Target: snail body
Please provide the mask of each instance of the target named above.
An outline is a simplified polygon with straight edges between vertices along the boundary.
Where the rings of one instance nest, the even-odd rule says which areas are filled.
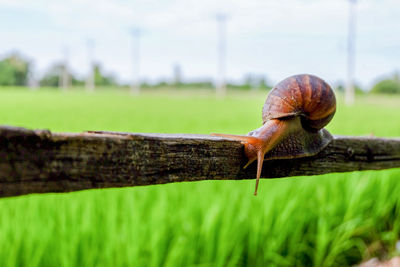
[[[240,141],[244,144],[244,151],[249,161],[244,167],[245,168],[257,159],[257,172],[255,194],[257,194],[258,185],[261,174],[264,157],[268,159],[285,159],[311,156],[320,152],[332,139],[332,135],[322,127],[327,125],[334,116],[336,109],[336,99],[333,91],[329,85],[321,79],[315,76],[306,74],[290,76],[277,84],[270,92],[264,104],[262,113],[263,125],[259,128],[249,133],[245,136],[224,134],[212,134],[214,135],[228,138]]]

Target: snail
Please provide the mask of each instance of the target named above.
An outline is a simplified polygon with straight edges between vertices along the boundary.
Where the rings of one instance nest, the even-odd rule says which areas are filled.
[[[262,115],[263,125],[259,128],[250,132],[246,136],[214,133],[211,135],[218,136],[240,141],[244,144],[244,151],[249,161],[244,167],[245,168],[257,159],[258,163],[255,190],[254,195],[257,195],[259,181],[261,174],[264,157],[268,159],[285,159],[312,156],[317,154],[326,147],[333,138],[331,134],[323,128],[330,122],[334,115],[336,110],[336,99],[333,91],[329,85],[323,80],[315,76],[306,74],[290,76],[280,82],[270,91],[263,107]]]

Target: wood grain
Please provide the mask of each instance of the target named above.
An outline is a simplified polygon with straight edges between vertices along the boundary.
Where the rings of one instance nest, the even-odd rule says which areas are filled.
[[[2,126],[0,130],[0,197],[13,196],[32,193],[65,192],[96,188],[119,187],[159,184],[184,181],[254,179],[256,174],[256,164],[252,164],[246,169],[241,168],[248,162],[243,153],[243,145],[239,142],[206,135],[170,134],[148,134],[105,132],[90,132],[77,134],[69,133],[54,133],[44,130],[31,130],[20,128]],[[323,151],[313,157],[283,160],[268,160],[264,162],[262,178],[273,178],[321,174],[335,172],[344,172],[366,170],[375,170],[400,167],[400,139],[388,139],[384,138],[336,136]]]

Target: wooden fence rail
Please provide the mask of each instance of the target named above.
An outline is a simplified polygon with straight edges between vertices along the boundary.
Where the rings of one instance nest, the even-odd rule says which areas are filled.
[[[30,193],[65,192],[95,188],[119,187],[157,184],[186,181],[237,179],[254,179],[256,174],[256,164],[251,165],[246,169],[242,169],[247,160],[243,153],[243,145],[239,142],[206,135],[171,134],[149,134],[102,132],[92,132],[75,134],[69,133],[54,133],[44,130],[31,130],[20,128],[2,126],[0,130],[0,197],[21,195]],[[370,137],[358,137],[336,136],[326,148],[316,156],[286,160],[265,160],[261,177],[272,178],[365,170],[375,170],[400,167],[400,139],[396,138],[391,139]]]

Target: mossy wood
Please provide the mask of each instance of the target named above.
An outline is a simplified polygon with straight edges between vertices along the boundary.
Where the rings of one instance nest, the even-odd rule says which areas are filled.
[[[13,127],[0,127],[0,196],[5,197],[32,193],[65,192],[97,188],[120,187],[161,184],[175,182],[209,180],[226,180],[254,179],[256,171],[256,164],[250,165],[246,170],[242,167],[248,162],[243,152],[243,145],[239,142],[206,135],[172,134],[148,134],[105,132],[67,133],[54,133],[44,130],[31,130]],[[400,138],[388,138],[335,136],[325,148],[315,156],[293,159],[265,160],[261,177],[273,178],[323,174],[325,173],[383,169],[400,167]]]

